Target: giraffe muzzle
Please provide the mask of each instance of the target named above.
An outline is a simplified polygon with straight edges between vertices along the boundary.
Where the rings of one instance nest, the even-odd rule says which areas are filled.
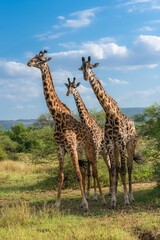
[[[88,75],[84,75],[84,80],[87,80],[85,81],[89,80],[89,76]]]
[[[27,64],[27,66],[31,67],[31,65],[30,60]]]

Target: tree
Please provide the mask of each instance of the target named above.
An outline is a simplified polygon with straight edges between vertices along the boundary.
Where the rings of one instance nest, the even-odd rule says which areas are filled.
[[[14,141],[12,141],[5,130],[1,130],[0,128],[0,160],[4,160],[8,158],[10,154],[15,153],[17,145]]]
[[[89,111],[91,116],[97,121],[98,125],[102,128],[104,128],[105,124],[105,112],[102,110],[97,112],[96,109],[93,109]]]
[[[160,149],[160,106],[159,104],[155,104],[145,109],[143,114],[139,114],[134,116],[134,119],[137,124],[138,124],[138,128],[139,134],[148,138],[148,139],[152,139],[156,140],[156,145],[159,151]]]
[[[31,146],[30,151],[37,156],[43,158],[41,157],[45,157],[56,152],[55,147],[56,149],[54,138],[54,132],[53,128],[49,126],[45,126],[45,127],[38,129],[33,129],[33,130],[29,132],[28,136],[28,140],[30,141]]]
[[[32,127],[35,129],[39,129],[45,127],[45,126],[49,126],[53,127],[54,126],[54,122],[50,113],[46,113],[48,114],[41,114],[34,124],[33,125]]]
[[[11,140],[17,143],[17,152],[25,152],[29,151],[31,144],[29,140],[28,139],[28,133],[30,129],[30,128],[25,127],[23,124],[18,124],[14,126],[12,126],[11,130],[8,130],[8,134]]]

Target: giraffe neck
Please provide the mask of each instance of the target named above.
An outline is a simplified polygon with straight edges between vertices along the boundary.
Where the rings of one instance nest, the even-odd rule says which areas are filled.
[[[94,73],[92,71],[92,75],[91,73],[89,80],[92,88],[99,102],[106,113],[110,113],[109,112],[114,115],[120,111],[115,100],[107,94],[103,87],[101,83]]]
[[[42,81],[44,94],[47,106],[53,118],[55,118],[57,112],[62,112],[71,115],[71,111],[70,110],[65,104],[61,102],[56,93],[53,82],[50,70],[48,64],[46,63],[41,71],[42,77]]]
[[[80,118],[82,122],[88,125],[89,124],[93,121],[94,121],[92,117],[90,115],[81,97],[79,93],[76,89],[74,89],[73,94],[76,104],[79,114]]]

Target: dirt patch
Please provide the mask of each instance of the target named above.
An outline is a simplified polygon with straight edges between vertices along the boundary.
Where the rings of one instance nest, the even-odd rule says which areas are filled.
[[[160,233],[159,233],[155,236],[153,235],[151,231],[147,232],[145,232],[140,234],[138,239],[141,240],[160,240]]]

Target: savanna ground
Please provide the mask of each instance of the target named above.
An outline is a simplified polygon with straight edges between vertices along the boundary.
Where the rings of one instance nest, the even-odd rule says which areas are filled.
[[[80,191],[77,189],[65,188],[62,192],[62,198],[61,209],[58,210],[54,209],[54,205],[56,196],[57,176],[57,163],[34,164],[26,161],[19,162],[13,161],[1,161],[0,166],[0,239],[7,240],[70,240],[137,240],[137,239],[148,240],[160,239],[158,235],[160,234],[160,187],[156,182],[138,183],[133,183],[134,195],[136,201],[129,206],[124,207],[123,200],[123,191],[120,185],[118,189],[117,207],[115,211],[110,208],[110,198],[107,194],[109,189],[105,186],[102,191],[106,194],[107,206],[102,206],[100,199],[96,202],[92,200],[92,188],[89,203],[89,213],[87,216],[80,207],[81,199]]]

